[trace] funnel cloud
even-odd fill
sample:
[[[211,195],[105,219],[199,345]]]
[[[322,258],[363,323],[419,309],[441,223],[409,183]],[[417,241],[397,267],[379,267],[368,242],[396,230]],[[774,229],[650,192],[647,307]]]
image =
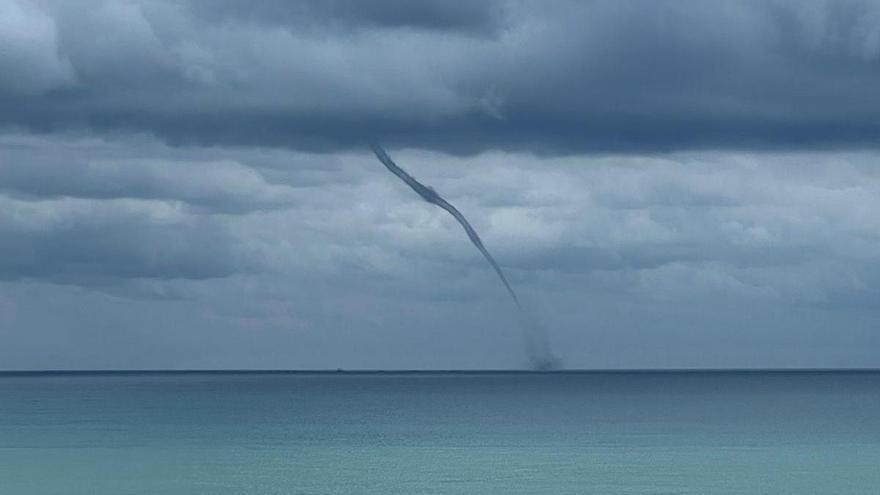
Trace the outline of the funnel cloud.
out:
[[[495,271],[501,281],[514,302],[518,312],[519,321],[525,332],[526,351],[533,368],[541,370],[557,369],[561,367],[559,359],[555,357],[551,351],[544,331],[531,316],[523,308],[517,295],[508,281],[501,268],[484,245],[478,234],[461,212],[438,194],[434,189],[419,182],[396,164],[379,144],[371,142],[371,147],[377,157],[389,171],[398,177],[426,201],[443,209],[453,216],[465,231],[471,241]]]

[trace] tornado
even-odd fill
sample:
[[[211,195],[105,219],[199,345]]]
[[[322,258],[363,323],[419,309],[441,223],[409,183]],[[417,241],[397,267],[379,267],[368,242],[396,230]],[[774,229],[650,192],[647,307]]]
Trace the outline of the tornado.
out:
[[[526,334],[525,338],[528,356],[534,369],[541,370],[548,370],[560,368],[562,363],[551,351],[544,331],[531,316],[524,309],[516,293],[505,276],[503,271],[483,243],[480,237],[461,212],[437,193],[434,189],[421,183],[397,165],[378,143],[370,143],[371,147],[376,156],[385,167],[404,182],[424,200],[445,210],[461,225],[472,243],[480,252],[495,272],[513,301],[518,311],[518,319]]]

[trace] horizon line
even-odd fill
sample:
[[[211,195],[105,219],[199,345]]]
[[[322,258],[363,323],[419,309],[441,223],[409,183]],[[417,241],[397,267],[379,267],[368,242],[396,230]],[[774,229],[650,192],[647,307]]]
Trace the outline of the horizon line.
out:
[[[216,368],[120,369],[18,369],[0,370],[0,375],[71,375],[174,374],[349,374],[353,375],[384,374],[628,374],[648,374],[751,373],[880,373],[880,368],[858,367],[839,368],[825,367],[808,368],[804,367],[777,367],[773,368],[755,367],[741,368],[591,368],[544,370],[521,369],[517,368],[483,369],[425,369],[389,368],[385,369],[361,368],[324,368],[302,369],[244,368]]]

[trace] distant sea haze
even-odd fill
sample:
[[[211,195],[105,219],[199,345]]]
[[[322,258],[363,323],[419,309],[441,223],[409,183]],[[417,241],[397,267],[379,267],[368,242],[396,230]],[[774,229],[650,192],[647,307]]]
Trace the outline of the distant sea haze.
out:
[[[2,373],[0,381],[0,492],[14,494],[201,494],[275,493],[370,494],[406,493],[497,494],[806,494],[877,494],[880,477],[880,371],[603,372],[524,373],[510,372],[278,372],[214,372]]]

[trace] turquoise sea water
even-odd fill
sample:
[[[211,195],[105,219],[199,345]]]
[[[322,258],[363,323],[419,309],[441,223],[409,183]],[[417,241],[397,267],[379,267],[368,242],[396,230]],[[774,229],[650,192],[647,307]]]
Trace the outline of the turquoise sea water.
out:
[[[751,373],[391,374],[228,374],[0,375],[0,494],[715,494],[880,494],[880,373]]]

